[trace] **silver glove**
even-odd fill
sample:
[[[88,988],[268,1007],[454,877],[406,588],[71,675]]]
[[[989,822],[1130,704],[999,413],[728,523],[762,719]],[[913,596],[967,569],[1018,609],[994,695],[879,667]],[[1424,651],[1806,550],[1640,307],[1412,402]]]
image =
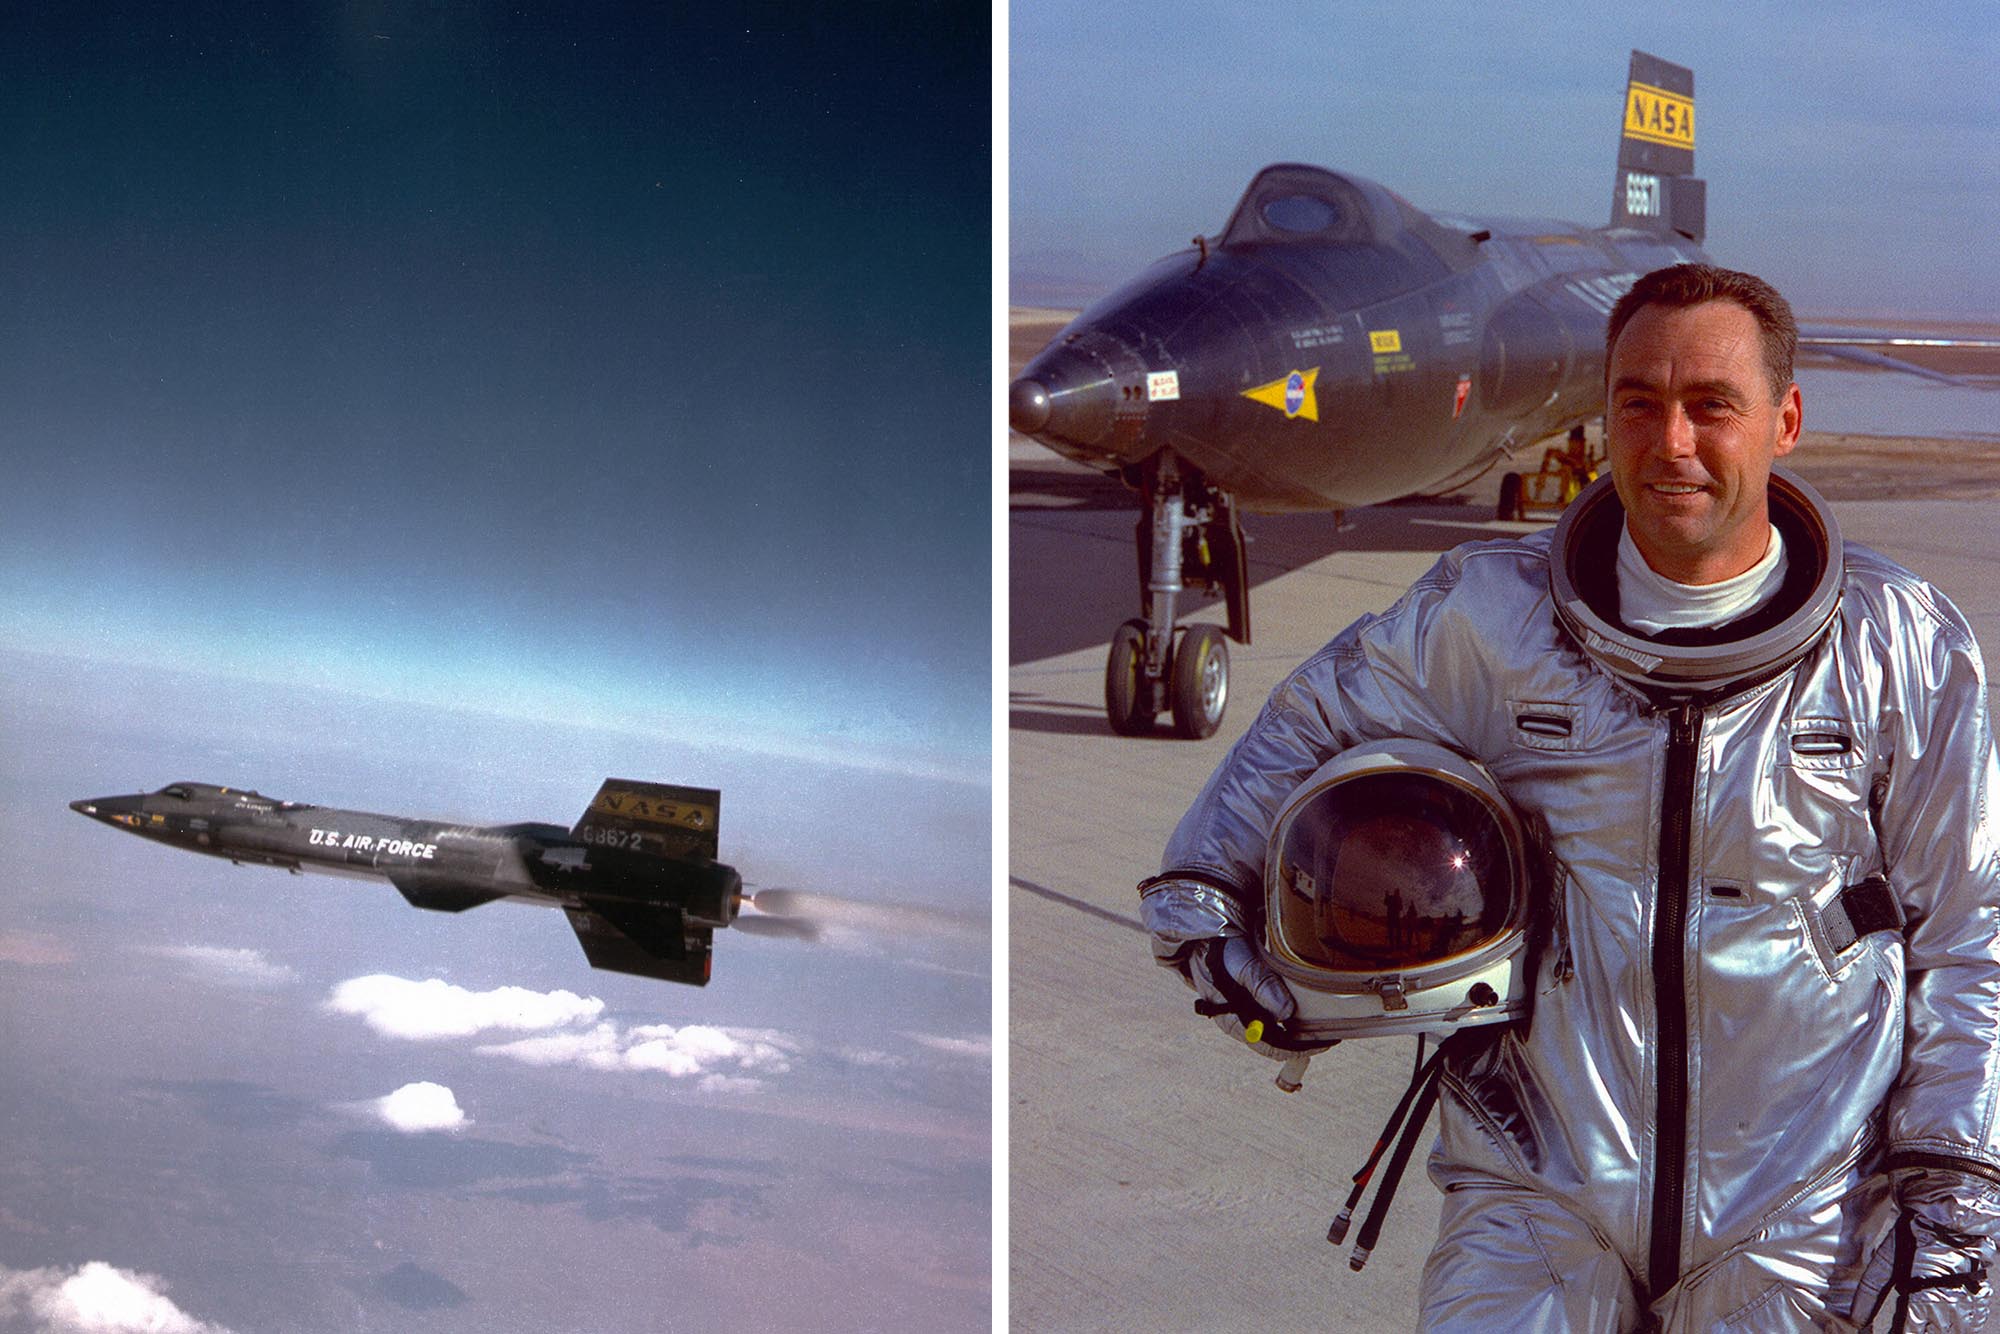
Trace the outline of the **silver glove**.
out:
[[[1289,988],[1249,938],[1246,914],[1234,896],[1211,884],[1191,879],[1161,879],[1142,885],[1141,916],[1150,934],[1155,961],[1176,971],[1209,1004],[1214,1022],[1233,1038],[1249,1041],[1239,998],[1246,993],[1270,1020],[1282,1023],[1296,1014],[1297,1004]],[[1247,1044],[1275,1060],[1288,1061],[1298,1054],[1258,1041]]]

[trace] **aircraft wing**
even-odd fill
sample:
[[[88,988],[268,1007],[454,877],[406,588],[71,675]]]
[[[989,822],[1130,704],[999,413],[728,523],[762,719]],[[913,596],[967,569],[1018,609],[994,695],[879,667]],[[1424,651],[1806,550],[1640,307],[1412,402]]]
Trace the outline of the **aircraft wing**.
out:
[[[430,875],[415,871],[399,871],[388,876],[391,882],[409,903],[416,907],[443,912],[461,912],[505,897],[501,893],[464,885],[445,877]]]
[[[1963,386],[1969,382],[1959,376],[1918,362],[1915,358],[1934,360],[1952,353],[1947,364],[1991,365],[1985,374],[2000,374],[2000,337],[1845,327],[1800,325],[1798,347],[1846,361],[1913,374],[1939,382]]]
[[[698,986],[706,985],[710,975],[712,928],[689,928],[679,908],[619,901],[591,900],[580,906],[565,906],[564,910],[592,967]]]

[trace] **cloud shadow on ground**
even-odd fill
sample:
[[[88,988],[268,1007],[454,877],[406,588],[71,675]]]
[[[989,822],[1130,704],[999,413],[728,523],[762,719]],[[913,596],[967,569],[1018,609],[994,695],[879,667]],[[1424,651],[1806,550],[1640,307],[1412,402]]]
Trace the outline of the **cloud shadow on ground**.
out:
[[[203,1121],[221,1129],[235,1131],[277,1130],[296,1126],[316,1113],[312,1103],[283,1096],[261,1085],[235,1080],[207,1080],[185,1081],[152,1080],[139,1082],[136,1087],[158,1093],[190,1105]]]
[[[409,1135],[388,1131],[354,1131],[339,1136],[328,1151],[331,1158],[361,1160],[383,1183],[408,1189],[463,1188],[502,1178],[527,1179],[548,1177],[578,1170],[593,1160],[587,1155],[547,1146],[519,1146],[498,1141],[443,1135]]]
[[[387,1273],[377,1276],[370,1285],[372,1295],[378,1296],[407,1311],[430,1312],[462,1305],[469,1299],[465,1291],[441,1276],[410,1262],[405,1262]]]
[[[712,1206],[717,1206],[730,1218],[746,1222],[773,1218],[774,1210],[764,1201],[764,1185],[730,1183],[696,1176],[615,1180],[598,1175],[580,1182],[527,1185],[490,1192],[494,1196],[528,1204],[574,1206],[590,1222],[644,1222],[665,1233],[688,1234],[688,1245],[735,1245],[741,1240],[698,1225],[717,1222]]]

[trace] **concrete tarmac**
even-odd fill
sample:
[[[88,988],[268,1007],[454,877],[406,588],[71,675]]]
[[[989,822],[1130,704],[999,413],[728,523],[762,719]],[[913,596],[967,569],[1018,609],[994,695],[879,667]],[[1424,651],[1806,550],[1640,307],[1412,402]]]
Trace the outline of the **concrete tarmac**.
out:
[[[1248,517],[1255,646],[1231,645],[1232,697],[1222,731],[1206,742],[1114,737],[1102,715],[1103,664],[1111,630],[1138,609],[1132,530],[1137,506],[1120,488],[1016,436],[1011,442],[1010,584],[1010,1309],[1015,1330],[1412,1329],[1418,1279],[1437,1224],[1439,1196],[1414,1158],[1377,1251],[1358,1275],[1324,1233],[1411,1072],[1415,1039],[1350,1042],[1315,1060],[1301,1091],[1285,1095],[1272,1084],[1277,1067],[1192,1013],[1192,992],[1152,962],[1137,917],[1136,882],[1157,870],[1161,847],[1187,803],[1284,674],[1356,616],[1386,607],[1450,545],[1525,528],[1491,520],[1496,477],[1452,499],[1354,510],[1337,531],[1332,515]],[[1921,469],[1886,478],[1878,465],[1865,484],[1827,486],[1845,533],[1933,578],[1968,614],[1990,655],[2000,643],[2000,502],[1989,485],[1972,501],[1939,494]],[[1992,446],[1969,446],[1981,475],[2000,477]],[[1182,619],[1222,623],[1220,604],[1188,608]],[[1883,459],[1909,452],[1884,441]]]

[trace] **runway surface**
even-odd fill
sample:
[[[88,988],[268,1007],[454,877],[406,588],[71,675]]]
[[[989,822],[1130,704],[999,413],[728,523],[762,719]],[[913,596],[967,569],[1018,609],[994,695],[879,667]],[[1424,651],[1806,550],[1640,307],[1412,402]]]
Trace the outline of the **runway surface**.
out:
[[[1417,1281],[1436,1226],[1439,1197],[1415,1159],[1377,1251],[1359,1275],[1323,1234],[1410,1073],[1414,1039],[1351,1042],[1316,1060],[1298,1094],[1274,1088],[1275,1066],[1192,1014],[1190,992],[1152,962],[1137,917],[1136,882],[1158,869],[1159,851],[1186,804],[1283,675],[1357,615],[1382,609],[1452,544],[1532,527],[1492,521],[1495,476],[1449,499],[1355,510],[1337,532],[1331,515],[1248,517],[1255,646],[1231,645],[1232,697],[1222,731],[1206,742],[1114,737],[1101,712],[1104,657],[1111,630],[1138,609],[1132,533],[1137,508],[1123,490],[1017,436],[1010,441],[1010,1311],[1016,1330],[1410,1329]],[[1809,437],[1792,460],[1832,498],[1845,535],[1878,549],[1936,581],[1967,613],[1989,655],[2000,653],[2000,449],[1990,445]],[[1219,603],[1182,618],[1222,622]]]

